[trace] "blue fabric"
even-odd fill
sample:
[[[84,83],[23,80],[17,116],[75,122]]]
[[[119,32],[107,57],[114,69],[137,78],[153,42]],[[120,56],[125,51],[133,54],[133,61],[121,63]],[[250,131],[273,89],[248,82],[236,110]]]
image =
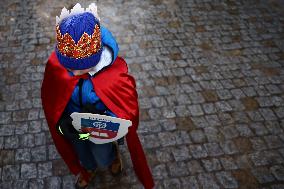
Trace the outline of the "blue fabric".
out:
[[[69,33],[76,43],[78,42],[84,32],[88,33],[89,35],[93,34],[94,29],[96,24],[100,25],[100,24],[97,18],[92,14],[88,12],[84,12],[86,13],[77,14],[63,19],[59,26],[61,34],[64,35],[65,33]],[[93,67],[99,62],[103,47],[103,44],[100,49],[97,53],[85,58],[82,58],[78,59],[66,56],[60,53],[57,47],[55,48],[56,54],[60,63],[65,67],[70,69],[79,70],[87,69]]]
[[[109,110],[99,98],[93,88],[93,86],[92,82],[89,77],[89,79],[84,80],[84,81],[82,85],[82,101],[83,105],[89,103],[93,104],[96,103],[96,107],[95,108],[100,111],[105,111],[106,115],[107,115],[115,117],[117,116]],[[79,99],[79,86],[77,85],[74,90],[72,94],[71,98],[68,104],[67,103],[66,111],[70,114],[74,112],[81,112],[80,104]],[[70,74],[72,73],[71,71]]]
[[[110,111],[108,109],[102,102],[98,97],[94,91],[92,83],[90,79],[86,79],[88,80],[85,80],[82,86],[82,100],[83,104],[90,103],[94,103],[98,102],[96,108],[99,110],[105,110],[107,115],[111,116],[116,117],[116,115]],[[113,54],[113,61],[115,60],[118,54],[119,48],[117,43],[115,39],[111,33],[108,29],[102,26],[101,25],[102,42],[105,46],[106,45],[112,50]],[[74,90],[72,94],[71,98],[66,108],[67,112],[71,114],[71,113],[76,112],[80,112],[79,93],[79,86],[77,85]],[[70,72],[68,72],[72,75],[74,73]]]
[[[92,13],[86,12],[84,13],[73,15],[62,20],[62,21],[60,24],[60,30],[62,35],[63,35],[68,32],[75,41],[77,43],[83,34],[85,32],[89,34],[90,36],[93,32],[96,24],[98,24],[100,27],[100,24],[98,20]]]
[[[83,141],[71,141],[80,161],[81,164],[85,169],[90,170],[94,170],[97,168],[107,168],[112,163],[115,158],[116,154],[115,153],[115,148],[112,143],[102,144],[95,144],[89,141],[90,140],[85,140]]]
[[[99,167],[100,168],[105,168],[109,166],[113,161],[115,157],[115,150],[112,143],[102,144],[95,144],[87,140],[85,141],[70,141],[72,144],[77,154],[79,159],[82,166],[88,170],[94,170]],[[84,80],[82,87],[82,104],[90,103],[92,104],[96,103],[96,109],[105,111],[106,115],[116,117],[116,115],[107,108],[99,98],[94,90],[91,78]],[[116,41],[110,31],[106,27],[101,26],[102,44],[108,46],[112,50],[113,54],[113,58],[112,62],[115,60],[118,54],[119,48]],[[65,110],[70,114],[74,112],[81,112],[80,106],[79,97],[79,86],[77,85],[74,90]],[[118,140],[123,144],[123,138]],[[71,76],[74,73],[69,72]]]
[[[57,47],[55,49],[56,54],[59,61],[65,68],[68,68],[74,70],[82,70],[90,68],[96,66],[99,61],[102,53],[103,45],[102,45],[101,49],[95,54],[88,57],[82,59],[78,59],[66,56],[60,53]]]
[[[106,45],[112,50],[113,54],[113,59],[112,63],[115,60],[118,55],[119,49],[119,47],[115,39],[110,31],[105,27],[101,25],[101,29],[102,41],[104,45]]]

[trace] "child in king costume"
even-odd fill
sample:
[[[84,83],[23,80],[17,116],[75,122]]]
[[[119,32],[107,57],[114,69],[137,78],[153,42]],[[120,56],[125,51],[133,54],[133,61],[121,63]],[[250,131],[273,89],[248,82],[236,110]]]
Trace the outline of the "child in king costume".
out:
[[[66,8],[62,9],[61,16],[56,19],[56,32],[57,44],[55,49],[50,56],[46,65],[44,77],[41,92],[42,102],[45,115],[55,146],[72,173],[79,176],[76,183],[76,188],[86,188],[92,176],[98,168],[104,168],[108,167],[113,175],[119,174],[122,170],[122,166],[117,143],[95,144],[88,140],[89,134],[79,133],[73,128],[70,114],[74,112],[87,112],[107,115],[124,119],[131,120],[132,124],[126,136],[126,140],[136,174],[146,189],[150,189],[154,187],[154,182],[143,151],[140,141],[136,132],[139,120],[139,114],[138,99],[134,78],[128,74],[127,64],[122,58],[117,56],[118,52],[118,45],[110,32],[100,24],[96,6],[93,2],[87,9],[81,8],[81,4],[76,4],[70,13]]]

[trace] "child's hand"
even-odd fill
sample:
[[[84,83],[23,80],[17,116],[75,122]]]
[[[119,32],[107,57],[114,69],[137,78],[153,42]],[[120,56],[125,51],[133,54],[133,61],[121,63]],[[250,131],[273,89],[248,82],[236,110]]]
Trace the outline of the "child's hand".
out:
[[[89,139],[90,135],[90,133],[80,133],[79,136],[80,141],[81,140],[85,140]]]

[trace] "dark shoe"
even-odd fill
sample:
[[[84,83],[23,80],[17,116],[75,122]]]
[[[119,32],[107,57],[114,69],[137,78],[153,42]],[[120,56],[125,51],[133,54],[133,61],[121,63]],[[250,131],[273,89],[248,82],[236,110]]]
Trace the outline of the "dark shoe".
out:
[[[75,189],[86,189],[88,186],[88,182],[84,179],[82,175],[80,174],[75,184]]]
[[[123,168],[122,161],[119,150],[117,142],[114,142],[113,144],[115,148],[115,150],[116,156],[114,160],[110,166],[109,168],[112,175],[115,176],[119,175],[122,172]]]
[[[89,182],[86,181],[81,174],[80,174],[75,184],[75,189],[86,189],[88,186]],[[94,179],[96,175],[96,170],[92,171],[87,171],[91,174],[90,178],[90,181]]]

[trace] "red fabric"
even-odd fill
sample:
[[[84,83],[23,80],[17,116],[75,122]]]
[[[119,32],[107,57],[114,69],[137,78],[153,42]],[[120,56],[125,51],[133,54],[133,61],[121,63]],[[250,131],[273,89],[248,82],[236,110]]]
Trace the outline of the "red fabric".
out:
[[[150,189],[154,187],[154,183],[143,149],[136,131],[138,127],[139,118],[138,97],[135,87],[135,80],[128,73],[127,65],[122,58],[118,57],[113,64],[113,65],[103,70],[95,76],[92,80],[95,91],[106,106],[120,118],[131,120],[133,124],[130,128],[126,138],[134,169],[138,178],[146,189]],[[58,60],[54,51],[49,58],[45,70],[44,79],[42,84],[41,93],[43,107],[45,115],[55,146],[72,173],[76,175],[81,172],[87,180],[89,176],[85,169],[80,164],[78,158],[72,147],[62,136],[57,133],[55,126],[64,110],[79,79],[86,76],[70,76],[67,71],[58,61]]]

